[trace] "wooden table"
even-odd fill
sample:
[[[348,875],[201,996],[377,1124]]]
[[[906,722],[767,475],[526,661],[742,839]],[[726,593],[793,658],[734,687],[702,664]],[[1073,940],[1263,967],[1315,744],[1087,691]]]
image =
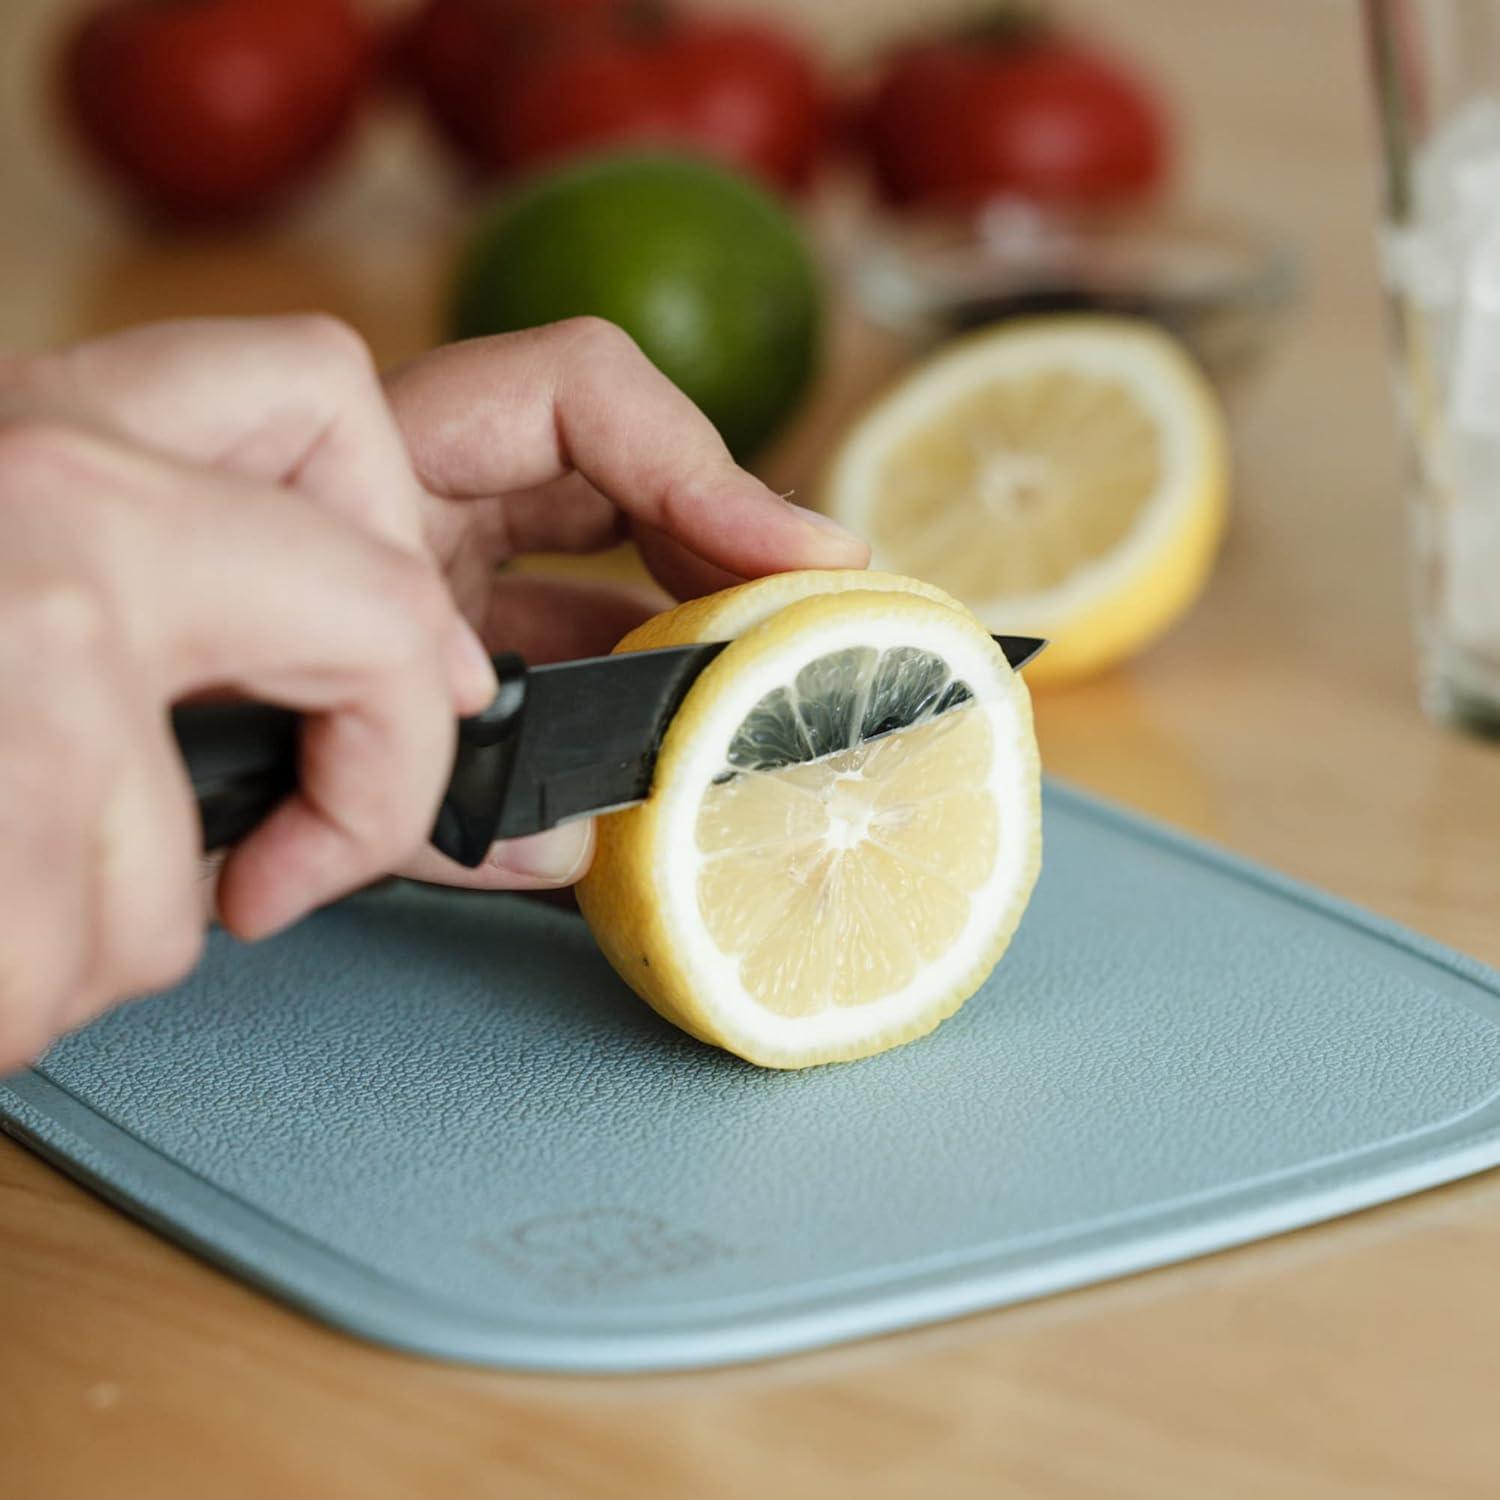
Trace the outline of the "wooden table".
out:
[[[22,1497],[450,1496],[959,1495],[1046,1497],[1493,1496],[1500,1482],[1493,1402],[1500,1377],[1500,1173],[1232,1254],[936,1329],[728,1373],[625,1380],[525,1378],[448,1369],[362,1346],[286,1312],[115,1214],[14,1146],[0,1143],[0,1493]],[[1044,758],[1052,770],[1373,908],[1492,963],[1500,963],[1500,752],[1426,724],[1414,706],[1395,443],[1369,231],[1374,193],[1354,6],[1310,0],[1135,0],[1130,36],[1180,102],[1188,193],[1258,211],[1295,230],[1308,252],[1310,292],[1270,366],[1235,397],[1239,508],[1211,595],[1172,637],[1128,671],[1038,703]],[[401,357],[433,337],[431,289],[453,212],[445,184],[408,130],[387,121],[357,169],[270,244],[144,245],[119,226],[51,145],[36,116],[36,47],[58,4],[6,0],[0,32],[0,343],[29,344],[172,312],[329,306],[359,323],[383,358]],[[776,462],[777,480],[796,483],[841,409],[861,393],[847,356],[819,411]],[[859,47],[851,6],[794,6],[848,51]],[[901,9],[883,2],[860,17],[867,29]]]

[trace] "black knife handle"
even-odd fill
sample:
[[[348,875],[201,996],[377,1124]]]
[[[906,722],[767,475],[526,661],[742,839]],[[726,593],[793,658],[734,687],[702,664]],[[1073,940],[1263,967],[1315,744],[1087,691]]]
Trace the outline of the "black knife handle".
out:
[[[496,837],[516,760],[527,700],[527,667],[522,658],[511,652],[492,658],[500,688],[488,708],[477,716],[460,720],[453,768],[430,841],[439,851],[470,869],[481,865]]]
[[[198,805],[205,853],[239,842],[297,787],[299,716],[290,711],[253,702],[185,705],[172,711],[172,726]],[[457,750],[449,782],[432,835],[432,843],[444,854],[472,869],[482,863],[495,835],[514,763],[526,701],[526,665],[521,658],[509,652],[493,659],[501,689],[483,714],[459,721]]]
[[[298,717],[290,711],[253,703],[187,705],[172,711],[172,727],[196,797],[202,828],[203,849],[207,852],[238,842],[296,788]]]

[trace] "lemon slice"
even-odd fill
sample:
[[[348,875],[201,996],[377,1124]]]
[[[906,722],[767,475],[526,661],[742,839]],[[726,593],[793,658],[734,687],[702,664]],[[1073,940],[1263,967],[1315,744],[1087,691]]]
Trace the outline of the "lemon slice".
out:
[[[1033,683],[1078,678],[1131,655],[1187,610],[1206,581],[1223,531],[1228,483],[1227,447],[1221,411],[1205,378],[1178,343],[1133,319],[1063,317],[1008,324],[958,341],[919,367],[865,412],[838,448],[821,487],[820,508],[872,543],[873,565],[918,575],[958,597],[992,630],[1045,634],[1054,644],[1029,672]]]
[[[733,638],[695,682],[663,740],[648,801],[601,819],[597,859],[578,892],[581,909],[615,970],[654,1008],[692,1034],[765,1066],[791,1068],[868,1055],[929,1032],[977,989],[1005,949],[1029,898],[1040,860],[1039,771],[1027,690],[978,621],[939,590],[904,579],[846,572],[777,575],[669,611],[626,638],[621,650]]]

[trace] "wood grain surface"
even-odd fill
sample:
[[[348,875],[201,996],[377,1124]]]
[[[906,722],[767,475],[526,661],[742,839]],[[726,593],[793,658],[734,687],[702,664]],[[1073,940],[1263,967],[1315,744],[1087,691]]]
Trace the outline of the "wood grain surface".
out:
[[[1500,1385],[1500,1173],[1273,1242],[1011,1311],[738,1372],[637,1379],[525,1378],[448,1369],[363,1346],[286,1312],[114,1213],[13,1145],[0,1142],[0,1494],[22,1500],[320,1497],[915,1495],[1018,1497],[1484,1497],[1500,1492],[1494,1401]],[[1309,286],[1270,363],[1233,393],[1238,491],[1232,536],[1209,598],[1170,638],[1129,670],[1037,704],[1044,757],[1050,770],[1384,913],[1492,963],[1500,963],[1500,751],[1425,723],[1413,692],[1398,465],[1370,233],[1374,182],[1355,8],[1332,0],[1135,0],[1129,5],[1076,4],[1148,59],[1179,105],[1186,196],[1259,214],[1295,233],[1306,254]],[[271,240],[162,243],[139,238],[78,173],[44,119],[43,48],[66,5],[3,0],[0,35],[0,345],[31,345],[167,314],[326,306],[357,323],[383,360],[398,360],[433,341],[439,281],[456,217],[451,181],[399,119],[379,120],[357,159]],[[889,352],[848,317],[820,404],[770,467],[782,487],[803,483],[834,426],[889,364]],[[848,57],[901,18],[904,5],[783,4]]]

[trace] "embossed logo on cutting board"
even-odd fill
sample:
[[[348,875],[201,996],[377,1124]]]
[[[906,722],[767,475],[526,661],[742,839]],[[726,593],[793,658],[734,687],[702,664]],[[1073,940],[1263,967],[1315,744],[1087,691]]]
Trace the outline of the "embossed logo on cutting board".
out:
[[[676,1226],[654,1215],[626,1209],[600,1208],[533,1218],[513,1228],[503,1239],[483,1238],[476,1243],[488,1255],[535,1279],[564,1292],[601,1291],[631,1282],[681,1274],[730,1257],[733,1251],[701,1232]]]

